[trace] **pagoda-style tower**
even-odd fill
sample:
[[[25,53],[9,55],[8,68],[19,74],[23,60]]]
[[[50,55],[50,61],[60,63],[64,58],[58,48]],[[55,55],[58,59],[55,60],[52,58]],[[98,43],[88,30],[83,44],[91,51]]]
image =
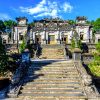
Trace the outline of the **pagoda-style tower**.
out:
[[[19,17],[17,18],[16,18],[18,26],[26,26],[28,21],[29,20],[25,17]]]
[[[26,17],[20,17],[16,18],[17,22],[17,26],[15,27],[14,38],[15,43],[21,43],[24,37],[27,32],[28,25],[27,24],[28,21]]]
[[[78,34],[82,42],[83,42],[87,43],[92,42],[92,29],[91,25],[87,23],[87,18],[84,16],[80,16],[76,17],[76,25],[75,25],[76,27],[76,31]]]

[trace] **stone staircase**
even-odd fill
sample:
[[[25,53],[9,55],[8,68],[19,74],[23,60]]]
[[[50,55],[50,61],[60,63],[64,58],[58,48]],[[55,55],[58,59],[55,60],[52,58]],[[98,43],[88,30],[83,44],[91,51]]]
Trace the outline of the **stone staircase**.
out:
[[[35,61],[30,68],[29,67],[28,73],[24,80],[24,83],[21,90],[20,89],[20,93],[18,97],[19,98],[13,99],[16,100],[88,100],[84,91],[83,86],[81,82],[81,79],[77,70],[74,66],[73,62],[72,61],[56,60],[49,61],[44,60],[46,61]]]
[[[43,59],[61,59],[65,58],[65,54],[64,47],[63,45],[42,45],[42,55],[38,58]]]

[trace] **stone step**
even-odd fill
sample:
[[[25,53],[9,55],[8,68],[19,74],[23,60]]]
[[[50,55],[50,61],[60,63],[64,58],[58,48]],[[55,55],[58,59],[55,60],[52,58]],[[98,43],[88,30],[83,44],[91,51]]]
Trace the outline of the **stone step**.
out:
[[[63,75],[63,76],[58,75],[54,76],[56,75],[50,75],[52,76],[46,75],[45,78],[43,74],[43,78],[41,75],[38,79],[37,77],[36,79],[37,75],[31,75],[24,78],[24,80],[26,80],[30,78],[31,79],[35,80],[39,80],[50,81],[48,80],[56,81],[54,80],[59,81],[72,81],[70,80],[75,81],[73,80],[79,81],[81,79],[79,77],[75,77],[75,76],[72,77]]]
[[[28,99],[32,98],[31,100],[63,100],[85,100],[85,94],[83,89],[82,84],[80,80],[79,74],[77,70],[74,66],[73,62],[69,61],[68,62],[66,61],[44,62],[42,64],[41,60],[40,62],[36,61],[38,62],[33,63],[33,65],[29,67],[28,73],[24,80],[24,83],[22,87],[21,94],[20,93],[19,98],[26,98],[31,97]],[[57,56],[53,56],[51,57],[55,57]],[[56,99],[57,98],[59,99]]]
[[[77,88],[81,88],[80,87],[79,85],[68,85],[70,84],[64,85],[57,87],[54,85],[43,85],[37,84],[39,85],[31,85],[23,86],[23,89],[27,89],[31,87],[33,89],[63,89],[68,87],[68,89],[73,86],[73,87]]]
[[[62,67],[52,66],[33,66],[35,67],[31,67],[27,70],[30,71],[36,71],[34,70],[40,71],[38,70],[45,71],[45,70],[48,71],[54,71],[52,72],[56,71],[69,72],[77,72],[77,69],[74,67],[66,67],[60,66]]]
[[[46,51],[43,52],[42,55],[46,55],[47,54],[47,55],[52,56],[57,55],[61,56],[59,55],[64,55],[64,53],[62,52],[60,52],[52,50],[49,52]],[[54,52],[56,53],[51,53]],[[50,54],[51,54],[52,55],[48,55]],[[49,53],[49,54],[48,53],[48,52]]]
[[[54,92],[60,93],[65,92],[68,93],[66,92],[71,92],[75,93],[73,92],[78,93],[79,91],[79,93],[84,91],[81,89],[59,89],[61,90],[57,89],[44,89],[38,90],[40,89],[36,90],[37,89],[33,90],[35,89],[28,90],[30,89],[25,89],[20,91],[29,92],[39,92],[37,93],[45,92],[46,93],[51,92],[56,93]]]
[[[38,61],[33,61],[33,65],[39,65],[37,66],[42,65],[61,65],[59,64],[64,65],[68,65],[66,66],[70,65],[74,65],[75,64],[71,61],[64,61],[67,59],[60,59],[63,61],[58,60],[58,61],[54,59],[55,60],[46,60],[40,61],[42,60]]]
[[[54,76],[54,75],[58,76],[58,75],[62,77],[63,76],[65,76],[65,79],[67,77],[72,78],[70,77],[75,78],[73,77],[78,78],[79,78],[79,75],[76,73],[58,73],[54,72],[56,73],[52,72],[48,72],[50,73],[44,72],[34,72],[34,75],[40,75],[40,77],[43,76]]]
[[[66,71],[64,70],[68,71],[66,70],[71,71],[72,70],[73,71],[77,70],[73,67],[61,67],[63,68],[59,67],[40,67],[34,66],[32,69],[30,66],[29,71],[40,70],[54,70],[52,71],[60,70],[64,71],[62,70]]]
[[[27,96],[20,96],[18,97],[22,99],[13,99],[16,100],[87,100],[86,97],[61,97],[63,96],[59,97],[61,96],[57,97],[53,96],[43,97],[44,96],[39,97]],[[12,98],[11,100],[13,100]],[[8,100],[8,99],[7,98],[7,100]]]
[[[42,61],[38,62],[40,61],[35,62],[34,60],[33,65],[39,65],[37,66],[42,65],[49,65],[47,66],[54,65],[58,66],[56,65],[60,66],[58,65],[62,66],[60,65],[64,66],[65,64],[65,66],[74,65],[72,62],[71,64],[66,62],[64,63],[59,63],[47,62],[49,61],[45,62],[40,62]]]
[[[54,80],[56,81],[52,80],[46,81],[46,83],[43,79],[43,82],[39,83],[41,82],[29,82],[26,84],[30,84],[28,85],[33,84],[39,84],[44,85],[48,85],[52,84],[50,85],[55,84],[59,84],[57,85],[61,84],[60,85],[66,84],[65,85],[71,84],[69,85],[74,84],[82,84],[79,82],[77,82],[73,81],[75,82],[71,81],[73,82],[69,81],[69,82],[62,80],[63,81],[59,80],[61,81],[57,80]]]
[[[17,100],[30,100],[31,99],[32,100],[87,100],[84,98],[79,99],[81,98],[77,99],[79,98],[68,98],[70,97],[66,98],[64,98],[54,97],[56,98],[52,97],[53,98],[47,97],[44,98],[36,97],[31,98],[33,97],[26,97],[24,98],[26,99],[19,99]],[[30,98],[28,99],[27,99],[26,98]]]
[[[29,68],[58,68],[63,69],[64,68],[69,69],[74,68],[72,69],[77,69],[73,66],[69,66],[71,65],[68,66],[66,66],[58,65],[60,66],[56,65],[58,66],[54,65],[47,65],[49,66],[44,65],[38,66],[36,65]]]
[[[57,84],[61,83],[62,85],[62,83],[66,84],[70,84],[74,83],[74,84],[78,83],[82,83],[77,80],[72,80],[68,81],[63,79],[58,80],[60,79],[56,80],[58,79],[55,80],[51,79],[45,79],[44,81],[44,78],[39,79],[41,80],[37,79],[32,81],[33,80],[29,81],[35,84],[35,81],[37,83],[38,82],[39,83],[40,82],[44,84],[46,84],[51,83],[49,84],[53,83],[57,83]],[[28,81],[28,83],[29,83],[29,82]]]
[[[53,74],[39,73],[35,74],[34,75],[34,76],[29,74],[28,76],[27,74],[27,77],[25,79],[29,78],[34,80],[35,79],[40,78],[38,79],[42,79],[44,76],[44,80],[46,78],[54,78],[58,79],[56,78],[61,79],[74,78],[79,78],[78,74],[62,74],[64,73],[60,74],[56,74],[58,73]]]
[[[60,83],[60,81],[56,81],[50,80],[48,83],[48,80],[32,80],[34,81],[31,80],[26,80],[23,82],[27,83],[31,82],[32,85],[33,81],[34,83],[37,82],[35,83],[46,84],[44,83],[49,84],[49,83],[52,84],[57,84],[55,83],[62,85],[62,83],[66,85],[68,85],[68,83],[74,83],[77,82],[81,84],[79,81],[72,81],[74,80],[68,81],[63,81],[62,79]],[[72,84],[70,84],[70,85],[71,85]]]
[[[79,94],[83,93],[82,94],[84,93],[80,90],[73,90],[75,91],[71,90],[67,90],[63,91],[59,90],[58,91],[52,90],[54,91],[49,90],[47,91],[43,91],[40,89],[41,90],[36,91],[38,90],[24,90],[20,91],[23,93],[27,93],[30,94],[28,93],[35,94],[60,94],[58,95],[67,94],[76,94],[81,93]]]
[[[49,68],[53,69],[53,68],[57,69],[55,68],[62,69],[77,69],[73,66],[58,66],[52,65],[54,66],[34,66],[29,68],[34,68],[32,69],[37,68],[48,69]]]
[[[58,57],[56,58],[60,57],[64,57],[64,55],[62,54],[53,54],[53,56],[51,52],[50,54],[43,54],[39,57],[46,57],[44,56],[49,57]]]
[[[51,96],[45,97],[47,96],[43,97],[45,96],[38,97],[37,95],[37,97],[29,96],[22,96],[22,95],[18,97],[22,99],[17,99],[19,100],[86,100],[86,97],[80,96],[82,97],[68,97],[58,96],[60,97]],[[12,100],[13,100],[13,99],[12,98]],[[16,99],[15,98],[15,100],[16,100]]]
[[[30,73],[46,73],[51,74],[49,73],[54,74],[52,73],[56,74],[55,73],[61,74],[59,73],[66,74],[78,74],[78,72],[74,69],[73,71],[69,70],[70,71],[59,69],[61,70],[54,69],[56,70],[54,70],[50,68],[51,69],[45,68],[43,69],[41,69],[37,70],[39,69],[35,70],[36,69],[32,70],[32,69],[27,71]]]
[[[35,87],[48,88],[59,88],[57,89],[62,88],[66,88],[70,86],[74,86],[78,87],[82,86],[82,85],[76,82],[68,82],[70,83],[66,82],[66,84],[60,84],[59,82],[59,84],[48,82],[50,83],[42,82],[41,83],[39,82],[40,83],[36,82],[32,83],[34,82],[30,83],[24,84],[26,85],[22,87],[27,87],[25,88],[30,87]]]
[[[68,75],[66,74],[70,75],[68,74],[75,75],[79,75],[78,72],[74,71],[44,71],[40,70],[38,71],[34,71],[34,74],[46,74],[44,75],[48,74],[49,76],[49,74],[53,75],[57,74],[58,75],[62,74],[60,75]]]
[[[39,57],[39,59],[64,59],[66,57],[54,57],[42,56],[44,57]]]
[[[73,98],[84,98],[86,97],[82,94],[84,93],[73,93],[75,94],[71,93],[66,94],[68,93],[40,93],[42,94],[38,93],[22,93],[24,94],[20,94],[20,96],[28,96],[39,97],[43,97],[41,96],[46,97],[52,97],[50,96],[59,97],[68,97],[66,98],[70,97],[69,98],[75,97]]]
[[[64,81],[62,82],[67,81],[65,82],[72,80],[73,81],[74,80],[79,80],[79,77],[73,76],[69,75],[71,76],[63,76],[65,75],[61,76],[58,75],[54,76],[56,75],[52,75],[40,76],[41,75],[37,76],[39,75],[32,77],[33,76],[26,77],[25,80],[39,80],[50,81],[48,80],[53,81]],[[76,79],[76,78],[77,78],[78,79]]]
[[[66,86],[66,88],[58,87],[60,88],[54,87],[56,88],[52,87],[45,87],[47,88],[43,87],[42,90],[46,91],[44,90],[51,90],[49,91],[56,90],[54,91],[60,90],[58,91],[63,90],[83,90],[83,88],[82,87],[74,86]],[[22,89],[25,90],[30,90],[28,91],[33,90],[37,90],[39,88],[37,87],[32,87],[26,86],[22,86]]]
[[[64,57],[64,55],[59,53],[58,55],[57,53],[52,55],[52,53],[48,54],[46,53],[44,54],[43,54],[39,57],[46,57],[44,56],[49,57],[58,57],[56,58],[60,57]]]
[[[61,55],[55,54],[56,55],[48,54],[44,54],[39,57],[49,57],[49,58],[53,57],[57,58],[56,57],[58,58],[60,57],[64,58],[64,55],[60,54]],[[50,55],[51,55],[52,56],[50,56]]]

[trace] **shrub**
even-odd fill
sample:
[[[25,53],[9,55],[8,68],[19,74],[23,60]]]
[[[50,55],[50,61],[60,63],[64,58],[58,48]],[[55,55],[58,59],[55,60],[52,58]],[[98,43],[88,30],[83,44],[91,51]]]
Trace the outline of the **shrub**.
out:
[[[74,38],[72,38],[71,43],[71,49],[74,49],[75,47],[75,42]]]
[[[99,56],[100,50],[100,42],[96,44],[96,48],[97,52],[95,53],[94,54],[94,61],[93,61],[89,64],[89,68],[91,72],[94,76],[100,77],[100,54]]]
[[[100,52],[100,43],[99,41],[96,45],[96,49],[99,54]]]
[[[25,49],[26,47],[26,43],[24,38],[21,44],[20,43],[20,47],[19,50],[21,54]]]
[[[81,40],[77,40],[77,44],[78,48],[82,49],[82,45]],[[71,48],[74,49],[75,47],[75,42],[74,38],[72,38],[71,43]]]
[[[0,37],[0,74],[5,74],[3,73],[7,70],[7,66],[8,58],[6,54],[6,50],[4,44],[3,46],[1,35]]]

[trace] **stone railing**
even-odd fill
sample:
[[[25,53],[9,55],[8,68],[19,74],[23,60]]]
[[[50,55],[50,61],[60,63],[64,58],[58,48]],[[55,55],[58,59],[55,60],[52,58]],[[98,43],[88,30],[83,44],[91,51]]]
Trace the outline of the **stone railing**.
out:
[[[73,53],[73,56],[74,64],[78,71],[81,77],[83,86],[88,99],[89,100],[100,100],[97,98],[100,98],[99,93],[95,85],[94,84],[93,80],[91,75],[88,74],[85,68],[82,64],[82,60],[85,64],[88,60],[88,62],[92,61],[94,57],[92,56],[94,55],[85,54],[81,55],[81,50],[80,50],[76,48]]]
[[[30,60],[29,53],[30,52],[26,51],[22,53],[22,57],[20,63],[13,76],[11,80],[11,84],[9,85],[8,94],[7,93],[8,97],[17,97],[19,93],[21,87],[23,83],[23,79],[26,75],[30,64]],[[27,49],[26,48],[26,50],[27,50]]]
[[[27,72],[29,65],[29,63],[21,62],[20,66],[18,68],[13,76],[11,80],[11,84],[9,86],[8,94],[6,94],[10,97],[17,97],[21,87],[22,83],[23,85],[23,80],[24,76],[28,73]]]
[[[82,61],[74,61],[74,64],[78,71],[81,77],[84,90],[88,99],[89,100],[100,100],[98,99],[99,97],[99,93],[92,80],[92,78],[87,72],[83,66],[81,62]]]

